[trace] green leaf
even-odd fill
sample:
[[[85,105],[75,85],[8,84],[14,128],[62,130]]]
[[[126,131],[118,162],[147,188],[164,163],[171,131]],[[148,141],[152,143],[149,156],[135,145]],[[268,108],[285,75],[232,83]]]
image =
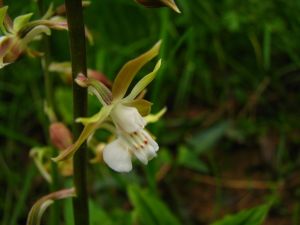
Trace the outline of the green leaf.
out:
[[[131,60],[124,65],[116,77],[112,87],[112,91],[113,97],[116,100],[123,98],[130,84],[135,76],[144,65],[158,55],[161,43],[161,41],[159,41],[148,51],[136,58],[132,60]]]
[[[211,149],[223,136],[226,132],[227,130],[230,126],[230,122],[229,121],[225,121],[220,123],[202,132],[197,134],[190,139],[188,140],[188,144],[190,144],[195,150],[197,154],[200,154],[206,151]]]
[[[15,18],[13,22],[13,29],[16,33],[17,32],[27,23],[28,23],[33,14],[34,13],[27,13],[29,14],[22,15]]]
[[[208,168],[206,164],[198,158],[197,154],[191,149],[189,149],[185,146],[180,146],[179,149],[178,159],[178,164],[187,168],[195,170],[199,172],[204,172],[204,173],[208,172]]]
[[[156,65],[153,71],[142,78],[134,87],[131,92],[125,99],[128,100],[132,100],[136,98],[136,96],[142,92],[147,86],[155,77],[161,65],[161,60],[159,60]]]
[[[258,206],[250,209],[244,210],[236,214],[226,216],[222,219],[213,223],[213,224],[210,225],[259,225],[263,223],[267,215],[270,208],[270,204],[263,204],[265,205]]]
[[[100,225],[98,224],[105,225],[114,225],[113,219],[99,206],[93,201],[91,201],[93,200],[89,201],[90,217],[90,225]]]
[[[140,223],[144,225],[180,225],[180,223],[173,213],[170,210],[162,201],[148,191],[142,190],[138,187],[133,185],[128,187],[128,194],[131,201],[134,206],[134,214]]]

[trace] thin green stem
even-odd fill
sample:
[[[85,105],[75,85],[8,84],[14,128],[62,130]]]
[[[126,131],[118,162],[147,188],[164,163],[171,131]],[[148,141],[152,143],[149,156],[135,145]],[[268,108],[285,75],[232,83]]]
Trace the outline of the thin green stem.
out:
[[[47,112],[50,122],[56,121],[56,117],[54,111],[54,106],[53,87],[52,78],[49,70],[50,60],[51,62],[50,41],[48,36],[44,35],[42,41],[42,46],[44,55],[43,55],[41,60],[44,77],[45,96],[47,108]],[[53,192],[59,189],[58,173],[58,169],[56,163],[51,162],[51,172],[52,182],[50,186],[50,191]],[[51,209],[50,221],[50,225],[55,225],[59,223],[60,212],[60,208],[58,204],[55,204]],[[40,16],[44,14],[45,10],[44,1],[42,0],[38,0],[37,3]],[[52,151],[52,156],[57,155],[57,152],[54,148]],[[49,124],[47,122],[46,131],[47,131]],[[50,137],[48,132],[47,132],[47,137]],[[48,139],[48,143],[50,146],[50,140]]]
[[[47,107],[48,113],[47,111],[50,121],[52,122],[56,121],[56,117],[54,113],[54,103],[53,90],[52,77],[51,77],[49,72],[50,58],[50,42],[49,38],[45,34],[42,41],[43,49],[44,54],[42,58],[42,64],[44,75],[45,96],[46,100]],[[44,2],[43,0],[39,0],[37,1],[40,14],[41,17],[44,14],[45,10]]]
[[[79,73],[87,74],[86,61],[86,47],[84,26],[82,4],[82,0],[65,0],[68,24],[70,44],[70,49],[72,65],[73,87],[73,113],[74,119],[80,117],[85,117],[87,114],[87,93],[86,89],[82,88],[75,83],[74,80]],[[73,161],[74,171],[74,184],[76,189],[77,197],[73,201],[74,217],[75,225],[89,225],[88,202],[86,179],[87,156],[86,153],[86,143],[75,153]],[[73,128],[73,132],[75,139],[79,136],[83,128],[81,124],[74,122]]]

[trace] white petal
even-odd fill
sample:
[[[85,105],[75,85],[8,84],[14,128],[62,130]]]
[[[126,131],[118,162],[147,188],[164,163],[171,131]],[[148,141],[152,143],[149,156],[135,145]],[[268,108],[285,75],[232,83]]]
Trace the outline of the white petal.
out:
[[[144,151],[146,152],[148,160],[150,160],[154,158],[155,156],[156,158],[157,153],[156,155],[156,151],[152,146],[148,145],[148,147],[147,145]]]
[[[149,134],[144,130],[143,129],[142,133],[149,143],[149,145],[151,145],[154,151],[157,152],[159,148],[159,146]]]
[[[147,164],[149,160],[148,161],[148,157],[145,151],[143,151],[140,149],[135,149],[133,152],[134,154],[137,158],[139,160],[144,164],[146,165]]]
[[[149,160],[153,158],[157,155],[156,152],[158,151],[159,147],[158,145],[153,139],[144,129],[131,133],[124,132],[123,130],[119,129],[118,132],[119,139],[120,139],[123,146],[127,146],[125,148],[129,150],[131,154],[134,154],[138,160],[140,160],[143,164],[147,164]]]
[[[128,150],[126,146],[120,139],[116,139],[116,140],[110,143],[104,148],[103,153],[103,158],[105,162],[109,167],[118,172],[128,172],[132,170],[132,165],[130,152]]]
[[[133,107],[126,106],[120,103],[117,103],[113,110],[112,109],[111,115],[113,122],[118,126],[124,131],[128,133],[132,133],[140,130],[143,129],[146,124],[146,122],[143,118],[139,113],[137,109]]]

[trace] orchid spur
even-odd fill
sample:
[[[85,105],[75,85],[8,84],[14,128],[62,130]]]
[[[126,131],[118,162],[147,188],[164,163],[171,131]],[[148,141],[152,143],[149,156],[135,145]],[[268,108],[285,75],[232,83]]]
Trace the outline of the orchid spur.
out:
[[[84,124],[84,129],[76,142],[52,160],[59,161],[70,158],[76,152],[83,142],[105,123],[112,122],[115,128],[117,139],[106,145],[103,152],[103,158],[106,163],[110,167],[116,171],[121,172],[129,172],[132,168],[131,159],[132,155],[136,156],[142,163],[147,164],[148,160],[156,156],[158,149],[158,144],[152,138],[144,128],[146,123],[143,117],[149,114],[152,103],[139,97],[140,94],[155,77],[161,65],[161,59],[156,64],[154,70],[142,78],[133,88],[129,94],[125,97],[128,88],[135,76],[145,64],[158,55],[161,43],[160,40],[148,51],[136,58],[126,63],[122,68],[116,77],[111,90],[97,80],[92,78],[87,78],[80,73],[76,79],[77,84],[83,87],[87,87],[90,93],[94,94],[99,100],[102,105],[101,111],[89,118],[78,118],[76,121]]]

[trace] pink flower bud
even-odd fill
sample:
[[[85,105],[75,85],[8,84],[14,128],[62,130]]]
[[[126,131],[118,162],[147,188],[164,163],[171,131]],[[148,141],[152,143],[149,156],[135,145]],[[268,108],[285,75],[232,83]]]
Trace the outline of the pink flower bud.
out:
[[[59,122],[55,122],[50,125],[49,130],[51,142],[54,146],[60,150],[63,150],[69,147],[73,143],[73,139],[72,135],[70,131],[63,123]]]
[[[110,81],[106,75],[98,71],[90,69],[88,69],[88,77],[91,78],[95,79],[99,81],[105,85],[105,86],[110,88],[112,85],[111,81]]]

